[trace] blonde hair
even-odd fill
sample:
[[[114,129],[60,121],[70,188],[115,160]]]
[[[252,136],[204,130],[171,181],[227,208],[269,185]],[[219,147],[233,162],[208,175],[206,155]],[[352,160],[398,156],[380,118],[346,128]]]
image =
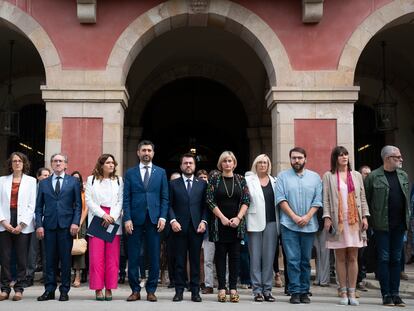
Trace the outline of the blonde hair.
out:
[[[267,162],[268,166],[266,173],[269,175],[270,173],[271,175],[271,169],[272,167],[270,159],[266,154],[259,154],[254,160],[251,167],[251,171],[255,174],[257,174],[257,166],[258,162],[260,162],[264,160]]]
[[[237,166],[237,160],[233,152],[231,151],[224,151],[220,156],[217,163],[217,167],[219,171],[222,171],[222,165],[221,165],[225,158],[230,157],[231,157],[234,163],[234,168],[238,167]]]

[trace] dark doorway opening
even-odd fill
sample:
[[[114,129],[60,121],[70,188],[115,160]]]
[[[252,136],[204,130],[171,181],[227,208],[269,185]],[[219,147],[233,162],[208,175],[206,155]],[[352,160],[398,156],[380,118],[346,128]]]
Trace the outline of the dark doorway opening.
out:
[[[382,162],[380,154],[382,148],[385,142],[385,137],[383,133],[376,130],[375,116],[375,112],[373,108],[360,104],[356,104],[354,111],[354,128],[355,150],[355,169],[359,169],[362,165],[368,165],[371,169],[375,169],[382,165]]]
[[[141,122],[144,129],[142,138],[152,140],[156,146],[154,163],[166,169],[169,174],[179,170],[179,158],[181,154],[194,150],[197,158],[197,169],[205,169],[209,171],[215,169],[219,155],[226,150],[233,151],[238,161],[237,172],[243,174],[248,169],[249,153],[249,148],[246,129],[247,125],[247,119],[241,102],[228,88],[212,80],[198,77],[179,79],[164,86],[155,93],[146,106]]]
[[[19,137],[14,137],[9,140],[8,149],[8,155],[15,151],[21,152],[27,155],[31,163],[31,175],[34,176],[39,168],[44,166],[45,138],[45,132],[46,112],[44,104],[33,104],[24,106],[20,111],[19,118]]]

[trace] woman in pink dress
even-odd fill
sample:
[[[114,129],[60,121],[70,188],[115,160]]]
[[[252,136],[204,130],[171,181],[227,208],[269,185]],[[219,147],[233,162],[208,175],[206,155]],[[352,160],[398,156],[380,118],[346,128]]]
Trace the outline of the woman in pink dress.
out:
[[[360,305],[355,296],[355,291],[358,269],[357,257],[359,248],[366,246],[366,230],[368,227],[367,217],[369,216],[369,211],[365,196],[365,192],[362,177],[360,173],[351,169],[348,152],[346,148],[341,146],[337,146],[332,150],[331,157],[331,170],[325,173],[323,177],[323,207],[324,229],[329,232],[326,247],[335,251],[336,265],[337,276],[340,288],[340,299],[339,304],[344,305]]]

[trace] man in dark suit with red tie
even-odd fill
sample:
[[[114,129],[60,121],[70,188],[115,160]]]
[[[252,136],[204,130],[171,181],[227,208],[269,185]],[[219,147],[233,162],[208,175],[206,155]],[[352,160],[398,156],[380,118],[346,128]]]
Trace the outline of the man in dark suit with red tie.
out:
[[[170,181],[170,193],[169,216],[175,247],[176,261],[175,288],[176,292],[173,301],[179,301],[183,300],[183,294],[185,286],[186,260],[188,251],[190,266],[190,278],[191,300],[195,302],[201,302],[202,300],[199,294],[200,268],[200,255],[203,237],[207,224],[206,220],[207,214],[205,203],[205,198],[207,183],[201,179],[197,179],[194,175],[195,169],[195,158],[193,154],[184,154],[180,160],[180,166],[183,177]]]

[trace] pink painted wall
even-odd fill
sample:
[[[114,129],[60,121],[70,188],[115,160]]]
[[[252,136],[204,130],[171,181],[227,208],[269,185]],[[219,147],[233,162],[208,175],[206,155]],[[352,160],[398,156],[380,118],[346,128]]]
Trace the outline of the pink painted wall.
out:
[[[320,174],[321,176],[330,169],[330,157],[331,151],[337,144],[337,127],[336,120],[318,119],[295,119],[294,124],[295,146],[299,146],[305,149],[307,153],[307,162],[306,167]]]
[[[293,69],[298,70],[336,69],[345,43],[359,24],[376,9],[392,1],[390,0],[324,0],[324,14],[321,22],[317,24],[303,24],[301,20],[301,1],[295,0],[261,1],[239,0],[234,1],[256,13],[260,17],[273,29],[285,47]],[[83,25],[77,21],[76,0],[7,0],[29,13],[38,21],[50,36],[57,49],[65,69],[105,69],[109,55],[117,39],[129,24],[143,13],[162,2],[158,0],[136,1],[137,0],[98,1],[97,23],[92,25]]]
[[[102,153],[103,129],[103,118],[63,118],[62,141],[61,150],[68,155],[69,160],[67,169],[69,174],[74,171],[80,171],[83,177],[84,181],[86,181],[86,177],[90,175],[98,158]]]

